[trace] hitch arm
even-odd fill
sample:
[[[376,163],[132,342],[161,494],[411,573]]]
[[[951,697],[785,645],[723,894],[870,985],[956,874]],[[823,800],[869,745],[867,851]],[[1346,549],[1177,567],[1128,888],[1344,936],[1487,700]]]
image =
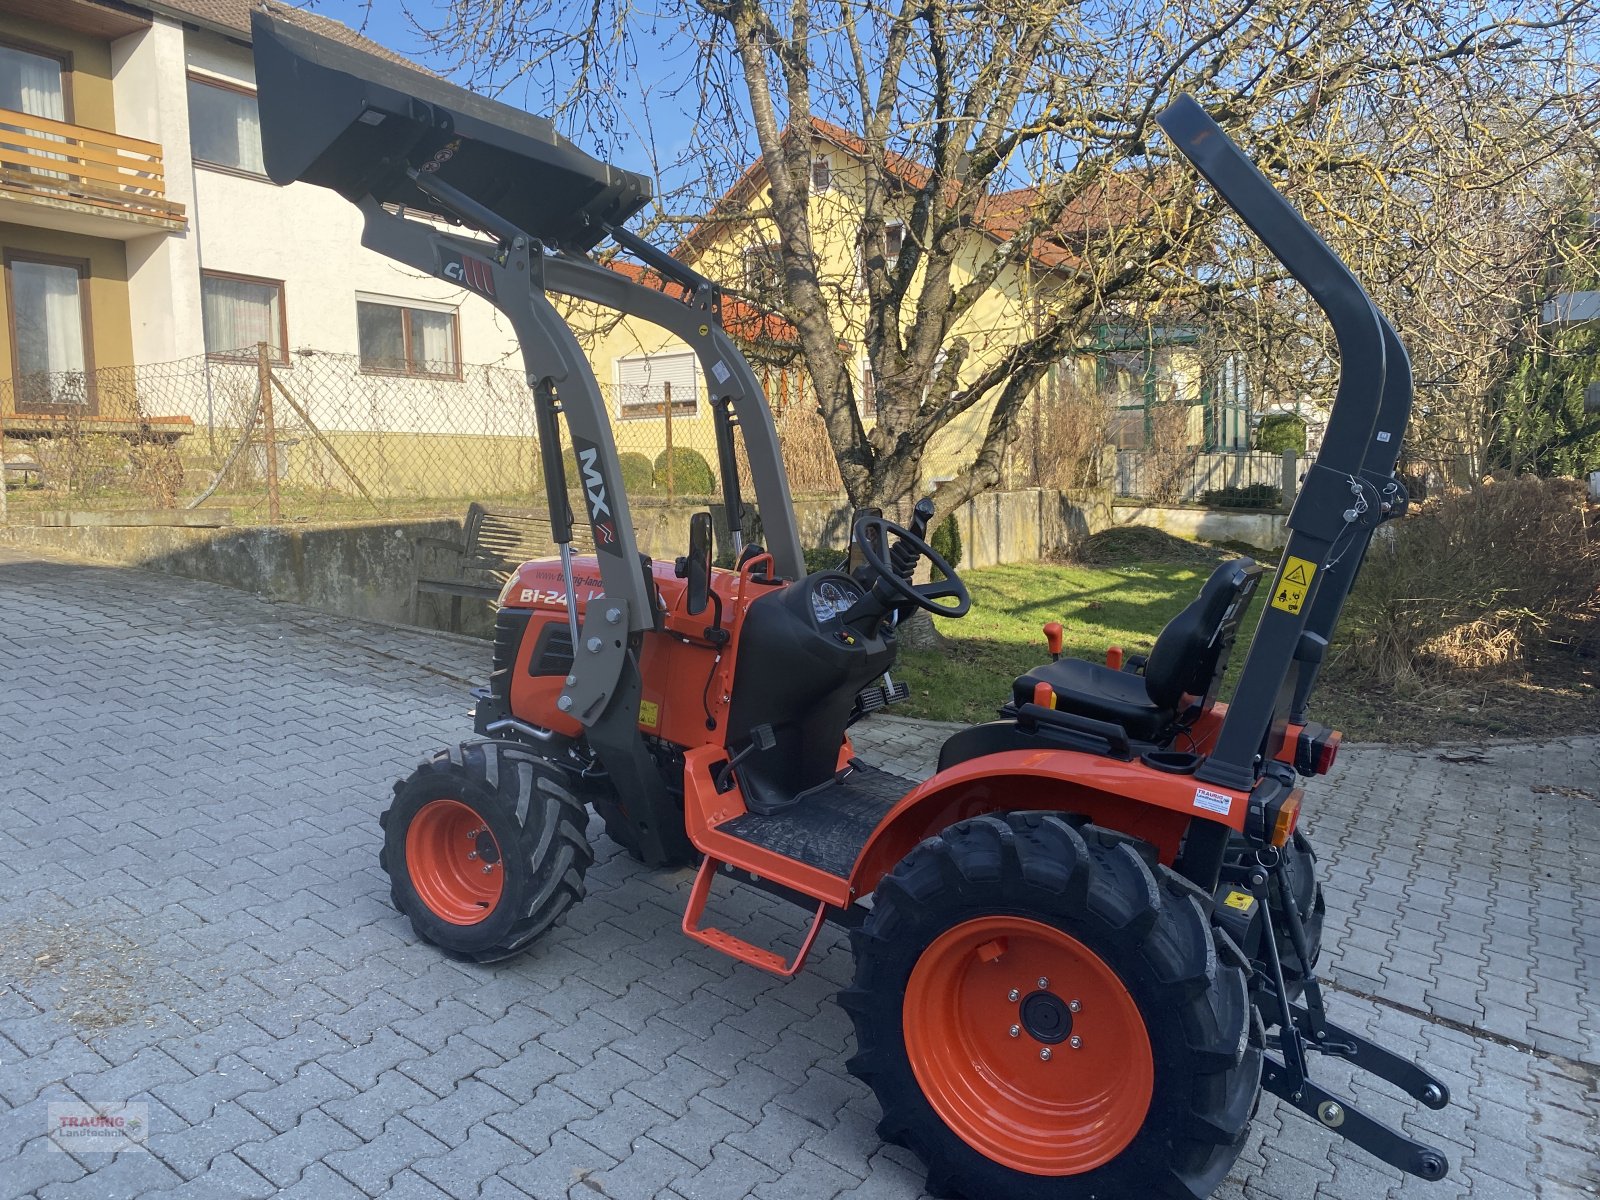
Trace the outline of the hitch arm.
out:
[[[1305,1077],[1295,1078],[1282,1062],[1268,1054],[1263,1075],[1264,1088],[1334,1132],[1381,1160],[1407,1173],[1429,1181],[1442,1180],[1449,1170],[1449,1160],[1442,1151],[1417,1141],[1352,1106],[1350,1102]]]

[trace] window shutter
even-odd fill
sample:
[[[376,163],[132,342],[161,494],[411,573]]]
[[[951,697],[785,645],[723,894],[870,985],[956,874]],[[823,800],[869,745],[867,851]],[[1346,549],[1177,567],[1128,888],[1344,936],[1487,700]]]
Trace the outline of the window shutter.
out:
[[[699,374],[693,353],[667,353],[618,359],[619,415],[625,418],[646,418],[664,416],[669,383],[674,415],[691,415],[696,412],[700,391]]]

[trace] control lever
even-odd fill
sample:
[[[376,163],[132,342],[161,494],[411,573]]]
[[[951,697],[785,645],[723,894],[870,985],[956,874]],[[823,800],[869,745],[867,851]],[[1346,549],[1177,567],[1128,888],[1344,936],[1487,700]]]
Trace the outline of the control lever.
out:
[[[735,767],[753,753],[771,750],[777,744],[773,727],[769,724],[760,724],[752,728],[750,732],[751,741],[728,760],[718,772],[714,781],[718,792],[727,791]]]
[[[911,581],[920,554],[903,539],[890,549],[890,563],[896,574],[907,582]],[[928,525],[936,509],[931,498],[924,497],[915,504],[907,529],[918,539],[926,540]]]
[[[1059,661],[1063,646],[1064,631],[1062,625],[1058,622],[1052,621],[1044,624],[1043,630],[1052,661]]]

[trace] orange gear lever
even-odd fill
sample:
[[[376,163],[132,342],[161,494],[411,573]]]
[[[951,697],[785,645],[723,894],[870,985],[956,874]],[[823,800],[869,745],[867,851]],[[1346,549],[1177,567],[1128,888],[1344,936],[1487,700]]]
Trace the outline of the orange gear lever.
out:
[[[1043,629],[1049,651],[1053,661],[1058,660],[1062,652],[1063,640],[1063,626],[1058,622],[1052,621],[1044,624]]]
[[[1114,645],[1107,648],[1105,661],[1108,668],[1115,670],[1121,670],[1124,662],[1124,653],[1122,647]]]

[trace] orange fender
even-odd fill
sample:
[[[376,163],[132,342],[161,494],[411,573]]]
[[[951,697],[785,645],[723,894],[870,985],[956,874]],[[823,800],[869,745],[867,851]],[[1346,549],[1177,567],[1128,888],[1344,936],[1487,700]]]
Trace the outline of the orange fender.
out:
[[[883,877],[921,841],[962,820],[989,813],[1039,810],[1082,814],[1101,827],[1132,835],[1154,846],[1161,862],[1170,866],[1193,819],[1213,820],[1239,831],[1244,827],[1249,793],[1196,781],[1194,776],[1164,773],[1145,766],[1071,749],[1005,751],[962,762],[937,774],[909,793],[890,810],[858,857],[849,879],[852,898],[871,893]]]

